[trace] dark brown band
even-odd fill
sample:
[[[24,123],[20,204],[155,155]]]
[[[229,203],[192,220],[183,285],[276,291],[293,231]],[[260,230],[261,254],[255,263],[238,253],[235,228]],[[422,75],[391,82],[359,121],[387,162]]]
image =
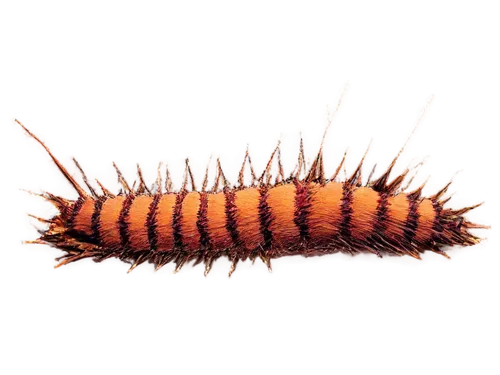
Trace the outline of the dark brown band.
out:
[[[96,200],[95,201],[94,206],[94,210],[91,219],[91,226],[92,234],[93,238],[97,244],[100,244],[101,240],[100,235],[100,217],[102,208],[104,203],[104,202],[109,198],[105,196],[101,196]]]
[[[344,241],[348,242],[352,239],[351,228],[351,223],[353,210],[352,206],[353,200],[353,194],[355,186],[347,181],[343,185],[343,194],[341,200],[341,209],[342,221],[340,225],[340,234]]]
[[[156,194],[153,199],[149,207],[148,214],[146,220],[146,224],[148,231],[148,238],[149,246],[151,251],[155,251],[157,248],[158,239],[157,226],[157,209],[162,196],[161,194]]]
[[[263,248],[266,250],[271,249],[273,237],[270,229],[270,225],[272,221],[272,217],[270,208],[267,202],[268,192],[268,186],[264,186],[259,188],[260,197],[258,209],[259,212],[260,228],[261,233],[264,239]]]
[[[72,209],[68,222],[68,227],[71,229],[73,229],[74,222],[82,207],[84,202],[85,202],[85,198],[81,197],[80,196],[74,204],[73,203]]]
[[[129,245],[130,237],[129,227],[128,222],[129,212],[133,202],[136,196],[131,194],[132,195],[127,195],[123,202],[118,221],[119,230],[121,243],[122,248],[127,249]]]
[[[186,192],[181,192],[176,194],[176,199],[173,212],[173,221],[172,225],[173,229],[174,245],[174,249],[178,249],[180,250],[184,248],[182,230],[182,207],[183,201],[186,195]]]
[[[310,213],[311,204],[310,199],[310,195],[309,184],[306,182],[295,181],[296,192],[295,201],[295,205],[294,222],[298,228],[300,233],[301,240],[307,240],[310,238],[309,225],[308,221]]]
[[[443,209],[441,205],[438,200],[433,199],[432,202],[435,213],[435,217],[433,226],[432,230],[431,243],[445,244],[447,243],[446,238],[443,233],[444,227],[443,225],[441,213]]]
[[[387,228],[387,220],[389,216],[388,197],[387,193],[379,192],[379,199],[377,208],[375,221],[373,229],[375,235],[383,236]]]
[[[198,231],[200,235],[200,245],[201,249],[206,249],[210,248],[210,239],[208,227],[208,215],[207,217],[208,209],[208,198],[207,193],[203,192],[204,193],[200,193],[200,204],[198,213],[197,224]]]
[[[408,195],[407,198],[409,206],[408,216],[405,224],[404,233],[405,242],[411,246],[415,238],[418,227],[419,211],[418,213],[419,203],[419,196]]]
[[[224,192],[225,202],[226,227],[226,228],[229,233],[234,247],[240,247],[240,241],[237,222],[236,217],[237,211],[237,207],[235,202],[236,198],[235,192],[231,189],[226,187],[223,191]]]

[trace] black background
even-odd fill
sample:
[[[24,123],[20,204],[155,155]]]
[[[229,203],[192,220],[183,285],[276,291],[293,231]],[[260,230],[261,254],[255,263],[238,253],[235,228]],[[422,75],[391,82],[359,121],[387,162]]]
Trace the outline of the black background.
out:
[[[350,56],[353,61],[347,61],[341,56],[313,56],[251,54],[230,55],[227,60],[207,52],[194,60],[147,57],[130,60],[125,56],[105,57],[96,50],[88,53],[54,59],[54,64],[28,65],[9,76],[8,111],[25,111],[25,118],[33,120],[34,127],[49,128],[49,135],[56,135],[58,151],[80,151],[81,160],[93,159],[99,162],[111,159],[111,151],[120,151],[122,159],[151,159],[151,151],[169,151],[206,150],[209,143],[216,143],[218,151],[236,151],[241,135],[256,135],[257,151],[263,151],[263,143],[271,143],[271,128],[294,128],[296,119],[305,119],[305,127],[316,127],[315,134],[319,132],[318,96],[336,95],[335,80],[342,80],[345,72],[353,72],[353,104],[345,106],[344,121],[338,122],[337,143],[356,144],[369,127],[377,127],[377,159],[382,159],[399,140],[400,128],[407,126],[408,112],[415,111],[415,104],[424,101],[424,88],[441,87],[441,112],[433,114],[433,120],[426,122],[425,137],[418,137],[417,151],[432,151],[434,167],[440,167],[442,175],[455,166],[455,160],[465,160],[465,168],[473,167],[473,175],[465,178],[465,193],[489,191],[489,215],[496,215],[498,205],[492,165],[495,160],[494,113],[495,105],[486,71],[478,68],[477,61],[443,58],[416,59],[411,56],[386,56],[369,53]],[[16,143],[15,137],[6,137],[4,185],[8,191],[5,199],[12,203],[4,256],[9,258],[9,271],[29,280],[57,279],[72,280],[119,280],[118,266],[106,264],[104,273],[47,273],[47,257],[24,257],[23,250],[14,248],[14,232],[23,230],[21,225],[14,226],[14,206],[30,207],[31,202],[14,200],[15,185],[22,183],[54,183],[40,167],[38,154],[24,152],[24,145]],[[293,265],[280,267],[281,281],[265,282],[265,287],[299,286],[319,282],[328,286],[336,276],[349,274],[366,275],[398,274],[401,267],[394,265]],[[473,273],[492,268],[497,258],[494,248],[488,257],[459,257],[454,265],[424,265],[425,274]],[[224,281],[199,282],[199,273],[185,275],[186,282],[166,283],[175,286],[196,284],[205,287],[220,287]],[[232,282],[234,287],[262,284],[263,277],[261,272],[240,274],[241,280]]]

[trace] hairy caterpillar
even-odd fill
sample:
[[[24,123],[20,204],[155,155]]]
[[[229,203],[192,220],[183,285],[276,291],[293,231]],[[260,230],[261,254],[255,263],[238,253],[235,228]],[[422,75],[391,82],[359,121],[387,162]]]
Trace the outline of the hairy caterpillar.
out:
[[[447,256],[442,247],[457,245],[467,246],[477,244],[480,239],[468,231],[472,228],[488,228],[468,221],[462,215],[481,204],[456,210],[443,208],[448,199],[442,199],[451,182],[433,196],[421,198],[423,185],[409,194],[401,187],[410,170],[406,170],[390,182],[389,176],[404,147],[381,176],[372,181],[373,170],[365,186],[361,182],[361,173],[364,157],[350,178],[342,182],[336,181],[346,156],[329,179],[324,173],[322,146],[308,171],[306,169],[302,141],[297,166],[290,176],[286,179],[280,160],[279,143],[260,177],[255,174],[248,151],[245,155],[236,186],[230,186],[218,161],[214,186],[208,190],[208,166],[201,190],[197,191],[187,159],[183,185],[179,191],[173,193],[171,178],[167,167],[164,194],[160,168],[155,184],[148,189],[138,166],[138,187],[130,186],[113,162],[123,189],[116,196],[98,182],[103,193],[98,193],[89,183],[85,174],[77,161],[73,159],[89,191],[84,190],[38,138],[16,120],[30,136],[43,146],[59,169],[79,194],[79,199],[73,201],[48,193],[40,194],[58,209],[59,213],[51,219],[35,218],[49,226],[40,232],[40,238],[26,242],[50,245],[65,251],[56,267],[86,258],[98,261],[114,257],[131,264],[130,271],[143,262],[153,263],[157,269],[170,262],[176,262],[175,273],[188,261],[205,264],[205,276],[210,271],[213,261],[222,256],[227,256],[232,263],[229,273],[230,277],[239,260],[261,258],[271,271],[271,259],[289,255],[313,256],[341,252],[349,253],[368,252],[378,255],[407,255],[420,259],[420,253],[428,250]],[[252,179],[250,186],[244,186],[244,169],[248,161]],[[278,177],[272,182],[270,167],[276,157],[278,166]],[[190,180],[192,190],[187,189]]]

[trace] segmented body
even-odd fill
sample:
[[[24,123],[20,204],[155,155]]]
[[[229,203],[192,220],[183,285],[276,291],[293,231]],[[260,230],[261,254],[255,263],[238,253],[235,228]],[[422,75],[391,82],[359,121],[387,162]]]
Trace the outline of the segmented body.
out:
[[[169,177],[166,184],[167,193],[162,192],[161,179],[150,190],[145,186],[139,169],[140,184],[136,191],[131,189],[117,169],[124,190],[116,196],[103,187],[103,194],[97,194],[84,178],[92,194],[85,192],[43,144],[25,128],[29,134],[44,146],[63,173],[81,195],[75,202],[48,193],[43,196],[56,205],[61,213],[49,220],[41,219],[50,226],[36,242],[49,244],[66,251],[59,265],[85,258],[92,258],[97,261],[113,257],[132,263],[132,268],[146,261],[153,263],[159,268],[170,261],[177,263],[176,272],[188,261],[205,262],[207,273],[215,259],[226,255],[232,262],[231,274],[239,260],[260,258],[270,267],[270,259],[288,255],[319,255],[340,252],[350,253],[369,252],[379,255],[409,255],[418,259],[420,253],[429,250],[445,255],[442,247],[456,245],[473,245],[480,240],[469,232],[469,228],[483,228],[464,219],[463,214],[476,206],[455,210],[444,208],[446,200],[440,200],[450,184],[432,197],[421,198],[422,186],[410,193],[405,193],[400,187],[408,173],[408,168],[389,183],[389,176],[398,157],[378,179],[362,185],[361,180],[362,161],[351,177],[340,183],[336,178],[341,166],[329,180],[324,177],[321,148],[307,175],[299,179],[304,162],[302,147],[299,157],[299,169],[286,180],[278,158],[280,177],[271,185],[269,169],[274,156],[280,154],[278,146],[260,179],[256,179],[252,166],[252,185],[243,186],[243,170],[246,161],[251,162],[247,151],[237,187],[230,187],[218,162],[216,183],[210,191],[206,190],[206,177],[201,191],[188,191],[187,182],[189,176],[195,189],[188,163],[186,166],[186,178],[180,191],[172,193]]]
[[[309,254],[318,251],[375,251],[400,254],[406,251],[412,256],[426,248],[432,249],[439,245],[450,245],[455,243],[452,229],[460,231],[460,222],[455,223],[455,228],[448,228],[446,223],[451,211],[443,211],[439,201],[427,198],[421,199],[418,194],[398,194],[390,197],[369,187],[351,186],[345,183],[331,182],[322,185],[315,183],[304,184],[298,181],[265,189],[251,188],[214,193],[183,192],[157,195],[126,195],[96,199],[82,198],[70,206],[71,218],[66,225],[68,231],[73,231],[75,237],[118,255],[123,252],[138,253],[148,253],[147,258],[153,258],[165,253],[180,252],[197,255],[202,252],[212,256],[225,251],[234,252],[245,258],[262,251],[272,258],[291,253]],[[301,189],[298,195],[297,184]]]

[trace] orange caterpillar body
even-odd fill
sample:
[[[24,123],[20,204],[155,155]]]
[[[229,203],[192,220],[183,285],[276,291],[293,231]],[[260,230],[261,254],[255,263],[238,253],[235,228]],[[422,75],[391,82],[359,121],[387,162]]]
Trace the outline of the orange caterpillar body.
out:
[[[288,249],[307,239],[309,246],[327,247],[341,235],[343,218],[342,212],[342,185],[333,181],[323,186],[312,182],[300,187],[308,193],[307,202],[310,211],[305,229],[296,224],[301,208],[297,204],[297,187],[293,184],[286,184],[268,189],[266,198],[270,217],[269,229],[271,244],[267,244],[261,230],[259,206],[263,200],[261,192],[257,188],[241,189],[230,199],[227,192],[209,195],[204,217],[200,215],[201,200],[206,199],[198,192],[186,193],[180,205],[178,219],[181,223],[177,234],[175,228],[176,194],[163,194],[151,209],[156,198],[151,196],[138,196],[129,201],[123,196],[106,199],[102,204],[96,234],[93,219],[97,200],[88,200],[73,207],[71,226],[76,235],[96,237],[103,247],[119,250],[126,247],[155,251],[159,253],[171,251],[176,248],[182,248],[186,253],[199,251],[205,235],[205,247],[215,249],[225,249],[237,246],[255,250],[258,246]],[[398,243],[410,242],[409,237],[421,243],[431,240],[436,211],[429,198],[417,203],[414,209],[416,230],[408,236],[406,232],[411,200],[403,194],[386,199],[386,235]],[[354,191],[352,199],[352,214],[350,224],[350,237],[362,241],[372,237],[381,220],[377,214],[382,195],[370,188],[360,187]],[[228,227],[226,207],[229,199],[233,200],[235,221],[232,227]],[[150,220],[154,209],[155,220]],[[352,240],[347,237],[343,240],[348,243]],[[123,216],[124,208],[129,213]],[[123,236],[123,227],[128,234]]]
[[[351,177],[342,182],[336,180],[344,159],[331,178],[324,178],[322,148],[304,177],[299,178],[305,166],[302,144],[297,168],[289,178],[285,179],[279,156],[279,144],[260,178],[256,177],[247,151],[239,177],[238,186],[232,188],[227,181],[218,162],[215,186],[207,191],[207,174],[200,191],[196,191],[193,178],[187,161],[184,183],[179,192],[172,192],[170,177],[167,169],[166,193],[162,193],[161,173],[151,189],[146,187],[138,167],[140,185],[135,190],[129,186],[115,165],[123,190],[116,196],[101,185],[102,193],[98,195],[75,160],[90,193],[86,192],[74,179],[41,141],[18,122],[28,133],[44,147],[58,167],[80,195],[75,202],[49,193],[41,195],[59,209],[59,214],[50,219],[36,218],[49,225],[39,239],[29,242],[48,244],[65,251],[57,267],[86,257],[99,261],[113,257],[131,263],[131,270],[145,261],[154,263],[157,269],[172,261],[176,263],[176,273],[187,261],[204,262],[208,273],[214,260],[226,255],[232,263],[230,276],[239,260],[261,258],[269,268],[271,259],[289,255],[313,256],[340,252],[350,253],[369,252],[376,254],[409,255],[418,259],[420,253],[428,250],[447,256],[441,248],[447,246],[476,244],[481,240],[470,233],[469,229],[487,227],[468,222],[462,215],[479,205],[454,210],[443,207],[447,200],[442,198],[450,183],[435,195],[425,198],[421,197],[422,186],[409,194],[400,188],[408,173],[408,169],[389,182],[389,176],[400,154],[377,180],[370,180],[363,186],[361,182],[362,160]],[[279,177],[271,184],[270,166],[276,155],[278,159]],[[252,174],[251,186],[243,185],[243,172],[247,160]],[[187,190],[188,179],[191,179],[192,191]]]

